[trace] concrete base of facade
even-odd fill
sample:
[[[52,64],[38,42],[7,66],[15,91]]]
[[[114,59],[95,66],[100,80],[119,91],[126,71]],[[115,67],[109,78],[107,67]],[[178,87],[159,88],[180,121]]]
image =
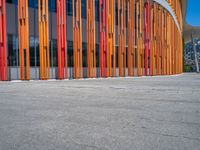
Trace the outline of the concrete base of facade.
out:
[[[8,79],[11,80],[20,80],[20,71],[19,67],[8,67]],[[30,79],[33,80],[39,80],[40,78],[39,74],[40,72],[40,68],[38,67],[30,67]],[[50,70],[50,79],[58,79],[57,67],[51,67]],[[73,79],[74,74],[74,70],[73,67],[69,67],[68,70],[68,79]],[[85,67],[83,67],[83,78],[87,78],[87,68]],[[96,69],[97,78],[101,77],[100,76],[100,70],[101,69],[97,68]],[[117,67],[116,72],[116,77],[119,77],[119,70]],[[128,76],[128,69],[126,69],[126,76]],[[135,74],[136,76],[137,74],[137,69],[134,70]]]

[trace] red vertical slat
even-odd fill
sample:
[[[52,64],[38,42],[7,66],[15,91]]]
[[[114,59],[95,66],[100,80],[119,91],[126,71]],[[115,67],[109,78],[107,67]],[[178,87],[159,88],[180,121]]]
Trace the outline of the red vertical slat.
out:
[[[58,44],[57,42],[58,50],[58,79],[63,79],[67,78],[67,63],[66,61],[67,57],[67,53],[66,34],[66,0],[57,0],[57,34]]]
[[[7,55],[6,51],[7,53],[6,46],[6,15],[5,0],[0,0],[0,80],[4,81],[7,80]]]
[[[100,76],[103,77],[107,77],[107,35],[106,18],[106,0],[99,0],[100,14]]]
[[[145,15],[144,20],[144,36],[145,42],[144,40],[145,44],[144,42],[145,48],[144,63],[145,71],[145,75],[152,75],[152,67],[151,63],[152,59],[151,56],[153,55],[150,55],[151,51],[151,18],[150,20],[151,16],[151,12],[150,1],[148,0],[149,1],[145,2],[145,7],[144,11]]]

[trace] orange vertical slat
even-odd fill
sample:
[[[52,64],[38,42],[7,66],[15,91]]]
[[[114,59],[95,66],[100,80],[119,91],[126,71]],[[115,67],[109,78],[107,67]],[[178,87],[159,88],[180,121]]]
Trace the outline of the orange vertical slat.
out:
[[[136,14],[137,12],[136,16],[137,14],[136,23],[136,30],[137,34],[136,32],[137,40],[137,72],[138,76],[142,76],[144,71],[144,50],[143,33],[143,5],[144,7],[143,2],[143,0],[136,0]]]
[[[134,64],[135,58],[134,60],[135,54],[135,35],[134,37],[135,32],[134,27],[135,29],[135,18],[134,20],[135,14],[135,1],[131,0],[128,0],[128,76],[133,76],[134,74],[134,68],[135,62]]]
[[[48,0],[38,0],[38,14],[39,32],[39,39],[40,57],[40,79],[42,80],[49,79],[50,77],[50,67],[49,50],[49,32],[48,23],[49,25],[48,18]]]
[[[107,40],[108,55],[107,56],[107,73],[108,77],[112,77],[116,76],[116,59],[115,42],[115,14],[114,16],[115,12],[115,0],[107,0],[106,3],[106,7],[107,5],[106,9],[107,9],[106,11],[107,15],[106,20],[107,36],[108,39]]]
[[[95,0],[87,0],[87,64],[88,68],[87,70],[88,78],[92,78],[96,77],[96,48],[95,43],[96,45],[95,34]]]
[[[74,77],[75,79],[80,78],[82,78],[83,73],[82,72],[82,25],[81,8],[81,0],[73,0],[73,40],[74,62]]]
[[[126,1],[124,0],[118,0],[118,62],[119,72],[119,76],[121,76],[121,77],[126,75]]]
[[[28,4],[28,0],[18,0],[18,23],[19,41],[19,49],[20,67],[20,79],[23,80],[29,80],[30,78],[30,59],[29,42],[29,21]]]

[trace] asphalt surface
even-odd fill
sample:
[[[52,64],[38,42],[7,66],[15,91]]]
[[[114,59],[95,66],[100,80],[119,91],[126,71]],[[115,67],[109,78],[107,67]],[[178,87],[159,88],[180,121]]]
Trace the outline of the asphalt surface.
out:
[[[181,75],[166,77],[155,77],[127,78],[87,80],[51,81],[9,82],[0,82],[0,150],[97,150],[200,150],[200,74],[185,74]]]

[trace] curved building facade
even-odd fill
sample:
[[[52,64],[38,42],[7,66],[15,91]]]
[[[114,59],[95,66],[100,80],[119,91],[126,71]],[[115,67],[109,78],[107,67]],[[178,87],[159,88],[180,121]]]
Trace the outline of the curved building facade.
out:
[[[187,1],[177,0],[0,0],[0,80],[24,80],[69,79],[105,77],[145,76],[166,75],[178,74],[182,73],[183,63],[183,54],[182,41],[184,9],[183,5]]]

